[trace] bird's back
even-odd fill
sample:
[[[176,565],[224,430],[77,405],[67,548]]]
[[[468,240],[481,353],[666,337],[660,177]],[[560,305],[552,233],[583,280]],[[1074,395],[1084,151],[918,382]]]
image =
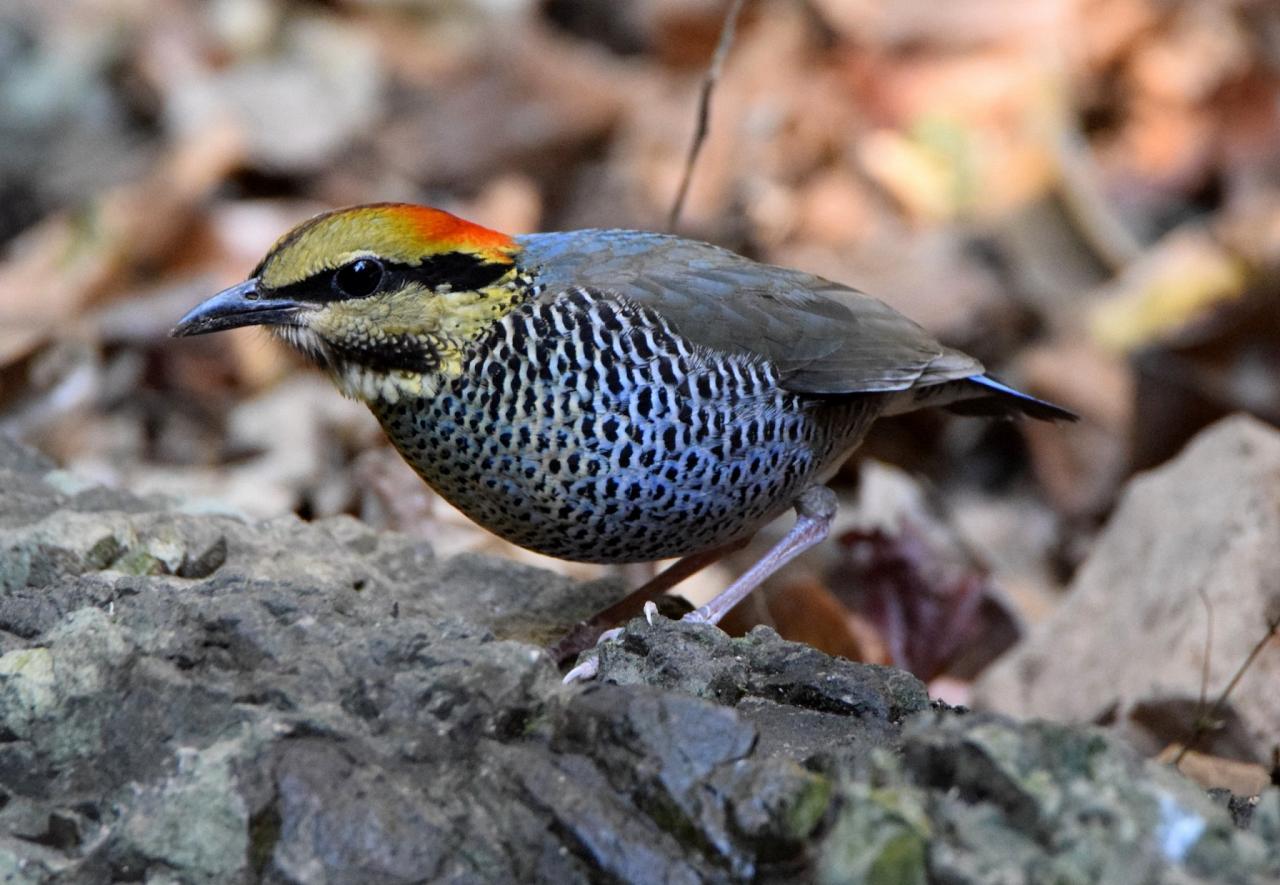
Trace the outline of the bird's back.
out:
[[[710,244],[657,233],[626,230],[589,230],[521,236],[521,263],[538,269],[537,276],[548,292],[574,284],[615,292],[654,310],[684,336],[715,351],[764,358],[777,368],[783,388],[798,393],[825,394],[881,393],[939,384],[982,373],[979,361],[942,345],[920,326],[879,301],[856,290],[801,271],[759,263]]]

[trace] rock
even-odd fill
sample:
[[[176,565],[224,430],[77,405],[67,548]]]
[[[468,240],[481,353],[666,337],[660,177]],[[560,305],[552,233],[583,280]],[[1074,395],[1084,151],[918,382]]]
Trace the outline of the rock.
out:
[[[1117,882],[1214,881],[1225,873],[1221,866],[1231,850],[1258,851],[1260,845],[1241,846],[1229,820],[1223,819],[1210,798],[1170,770],[1142,760],[1098,731],[1043,723],[1017,724],[985,713],[958,717],[943,712],[915,717],[904,727],[899,755],[876,754],[868,770],[842,782],[837,795],[843,800],[830,837],[823,842],[818,878],[828,882],[871,881],[914,882]],[[1182,878],[1170,877],[1175,867]]]
[[[827,881],[913,881],[939,870],[955,883],[1052,877],[1073,882],[1119,873],[1200,881],[1246,881],[1280,873],[1280,803],[1270,790],[1234,826],[1231,808],[1100,732],[1010,721],[931,705],[920,682],[902,671],[834,659],[761,628],[742,638],[666,619],[631,622],[619,641],[599,647],[601,677],[591,685],[564,687],[547,653],[528,640],[578,620],[617,588],[578,584],[540,570],[473,555],[439,561],[421,541],[373,531],[350,519],[252,522],[74,482],[50,465],[0,438],[0,882],[362,883],[555,881],[708,882],[823,878]]]
[[[975,687],[975,704],[1022,716],[1040,716],[1084,722],[1113,721],[1143,748],[1153,753],[1169,743],[1189,741],[1198,716],[1208,712],[1201,705],[1202,680],[1211,704],[1280,611],[1280,432],[1251,418],[1236,417],[1221,421],[1199,435],[1173,462],[1133,480],[1092,554],[1074,580],[1064,603],[1017,649],[989,670]],[[1223,727],[1205,736],[1198,749],[1224,756],[1268,764],[1280,730],[1280,656],[1273,647],[1260,653],[1234,690],[1221,716]]]

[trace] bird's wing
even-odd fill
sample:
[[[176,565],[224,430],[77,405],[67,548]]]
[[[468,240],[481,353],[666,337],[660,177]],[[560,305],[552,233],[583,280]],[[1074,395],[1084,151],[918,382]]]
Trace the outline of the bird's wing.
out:
[[[937,384],[980,374],[984,370],[977,360],[940,344],[926,330],[883,303],[856,290],[798,271],[762,264],[705,243],[649,232],[592,230],[520,237],[525,250],[521,263],[538,268],[537,278],[551,291],[576,285],[615,292],[658,312],[682,335],[695,343],[721,352],[749,354],[768,360],[778,369],[784,388],[797,392],[819,394],[887,392]]]

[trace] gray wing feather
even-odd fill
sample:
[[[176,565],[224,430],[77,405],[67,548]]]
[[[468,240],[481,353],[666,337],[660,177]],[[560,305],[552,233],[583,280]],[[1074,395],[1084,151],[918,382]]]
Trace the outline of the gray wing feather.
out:
[[[681,334],[697,344],[722,352],[754,355],[774,363],[785,388],[799,393],[826,394],[886,392],[938,384],[983,373],[979,361],[940,344],[926,330],[881,302],[858,291],[803,272],[761,264],[712,245],[655,233],[617,230],[538,234],[521,238],[525,263],[539,267],[539,277],[551,291],[575,285],[612,291],[657,311]]]

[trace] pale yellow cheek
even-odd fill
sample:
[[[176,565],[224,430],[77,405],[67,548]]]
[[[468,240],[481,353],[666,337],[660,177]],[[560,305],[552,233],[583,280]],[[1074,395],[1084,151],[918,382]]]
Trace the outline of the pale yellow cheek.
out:
[[[435,395],[442,377],[438,374],[429,376],[397,370],[390,372],[379,372],[348,364],[335,374],[334,381],[345,396],[368,403],[379,402],[395,405],[403,398],[430,397]]]
[[[483,292],[455,292],[433,293],[417,288],[385,298],[374,298],[331,304],[316,329],[327,336],[347,336],[364,340],[378,340],[384,335],[417,334],[463,341],[472,339],[511,308],[512,294],[508,290],[498,289]]]
[[[355,362],[328,366],[334,381],[344,395],[367,402],[397,403],[404,397],[433,397],[442,383],[462,374],[464,347],[508,311],[522,293],[510,284],[479,292],[429,292],[418,288],[382,297],[330,303],[309,316],[309,333],[321,340],[353,350],[374,350],[395,337],[410,335],[430,340],[439,358],[439,369],[425,375],[397,370],[388,372],[371,370]]]
[[[379,315],[381,311],[370,307],[354,308],[345,304],[333,304],[322,311],[312,321],[311,326],[319,334],[328,340],[349,342],[353,344],[373,344],[386,338],[388,334],[399,330],[391,328]]]

